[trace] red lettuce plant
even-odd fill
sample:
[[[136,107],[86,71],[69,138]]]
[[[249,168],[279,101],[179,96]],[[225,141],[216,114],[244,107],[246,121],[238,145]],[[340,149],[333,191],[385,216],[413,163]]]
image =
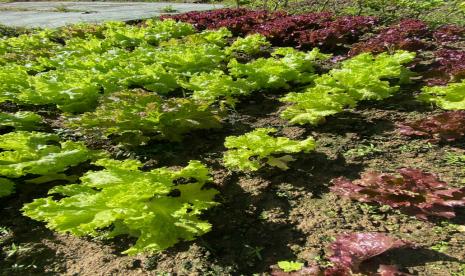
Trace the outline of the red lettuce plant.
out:
[[[447,183],[443,182],[438,179],[437,175],[410,168],[397,169],[397,174],[390,174],[370,171],[362,174],[361,179],[351,181],[346,178],[342,177],[333,180],[332,183],[331,191],[341,196],[350,198],[357,201],[382,204],[397,208],[406,213],[425,220],[430,216],[449,218],[455,217],[454,207],[465,206],[465,187],[461,188],[449,188]]]
[[[334,18],[332,14],[327,12],[317,13],[310,13],[298,15],[289,15],[284,12],[271,12],[260,10],[256,11],[244,9],[222,9],[211,11],[190,12],[184,14],[165,16],[161,19],[169,18],[193,24],[200,30],[226,27],[235,35],[244,35],[252,33],[259,33],[265,36],[276,46],[291,46],[310,47],[334,48],[336,44],[347,43],[354,43],[361,34],[369,30],[377,23],[375,17],[359,16],[347,16],[338,18]]]
[[[451,78],[460,79],[465,78],[465,50],[451,50],[445,49],[443,50],[438,50],[435,54],[437,60],[438,66],[437,70],[446,74]]]
[[[240,35],[242,36],[251,33],[255,33],[261,24],[265,24],[270,21],[272,21],[277,18],[284,18],[287,14],[282,12],[278,12],[272,13],[265,11],[254,11],[239,17],[225,19],[217,22],[215,28],[222,27],[226,27],[235,35]]]
[[[308,48],[312,47],[333,48],[340,44],[351,44],[357,41],[360,35],[368,31],[374,27],[377,22],[376,18],[365,16],[344,16],[346,17],[341,17],[334,21],[323,23],[321,29],[316,30],[302,31],[298,33],[297,42],[299,48]]]
[[[401,50],[416,51],[422,49],[427,49],[433,47],[423,39],[431,35],[427,25],[423,21],[412,19],[408,19],[402,21],[397,24],[383,30],[376,36],[366,41],[355,44],[350,52],[351,55],[355,55],[364,52],[380,53],[385,51],[403,49]]]
[[[323,23],[333,20],[333,14],[324,12],[326,13],[312,13],[292,16],[288,16],[277,18],[273,21],[267,22],[258,26],[256,31],[261,34],[265,36],[275,45],[286,46],[290,46],[295,45],[295,41],[297,36],[297,32],[305,30],[313,30],[321,28]]]
[[[336,239],[329,247],[331,254],[328,258],[334,266],[325,269],[317,266],[313,266],[305,267],[298,271],[286,273],[276,267],[272,267],[272,276],[319,276],[323,275],[328,276],[348,276],[359,272],[361,263],[374,257],[393,249],[413,246],[412,244],[389,236],[382,233],[351,233],[349,234],[341,234]],[[396,276],[407,275],[398,270],[396,266],[388,265],[380,265],[378,272],[380,275],[391,276],[398,275]]]
[[[442,26],[435,30],[433,34],[433,38],[440,43],[448,43],[458,41],[464,38],[465,38],[465,28],[459,26],[453,25],[444,25],[446,26]]]
[[[428,137],[430,142],[434,142],[445,141],[450,142],[465,137],[465,111],[459,110],[457,111],[453,111],[445,112],[441,114],[411,122],[401,123],[397,124],[397,129],[400,134],[407,136]]]
[[[389,250],[410,246],[411,244],[398,239],[393,238],[383,233],[353,233],[349,234],[343,234],[338,236],[335,242],[330,245],[330,249],[333,253],[328,259],[335,265],[325,271],[325,275],[351,275],[351,272],[357,273],[362,262],[384,253]]]
[[[233,34],[238,35],[243,35],[254,31],[259,25],[278,18],[286,17],[288,13],[282,12],[271,12],[260,10],[255,11],[242,8],[235,9],[222,9],[210,11],[197,11],[176,15],[163,16],[162,19],[168,19],[168,18],[193,24],[198,30],[210,29],[214,29],[222,27],[228,27]]]

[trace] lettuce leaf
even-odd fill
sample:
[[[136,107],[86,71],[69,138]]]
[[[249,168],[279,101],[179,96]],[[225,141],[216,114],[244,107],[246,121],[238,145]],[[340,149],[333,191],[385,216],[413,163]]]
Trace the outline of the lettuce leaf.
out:
[[[52,197],[36,199],[31,203],[25,205],[22,210],[25,215],[33,219],[46,222],[47,227],[62,233],[68,232],[78,236],[88,235],[97,237],[110,238],[121,235],[129,235],[137,238],[137,242],[123,253],[132,255],[144,252],[158,252],[167,248],[182,240],[192,240],[196,237],[210,231],[212,225],[198,217],[203,211],[216,205],[213,199],[218,191],[211,189],[203,189],[204,185],[211,180],[208,169],[198,161],[190,161],[188,166],[177,171],[165,168],[155,169],[148,172],[138,171],[138,167],[143,166],[140,162],[133,160],[118,161],[106,159],[102,159],[95,163],[106,168],[101,171],[90,171],[81,178],[81,184],[54,187],[48,194],[61,194],[64,198],[55,201]],[[188,184],[175,184],[181,180],[187,180]]]
[[[273,137],[268,135],[278,130],[271,128],[258,128],[253,131],[240,136],[230,136],[226,138],[224,145],[228,149],[224,154],[223,160],[226,167],[233,170],[250,171],[257,171],[266,164],[285,170],[288,169],[287,163],[295,160],[292,156],[286,154],[303,152],[307,153],[315,149],[315,142],[313,138],[308,138],[302,141],[295,141],[285,137]]]

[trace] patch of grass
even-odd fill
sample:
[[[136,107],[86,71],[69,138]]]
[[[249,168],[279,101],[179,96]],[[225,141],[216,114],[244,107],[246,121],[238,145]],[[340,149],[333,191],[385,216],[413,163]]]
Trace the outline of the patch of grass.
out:
[[[448,152],[443,158],[443,159],[447,164],[457,166],[464,166],[465,164],[465,154],[460,154],[452,152]]]
[[[382,153],[382,150],[378,148],[374,145],[372,144],[368,144],[370,145],[360,145],[359,147],[346,151],[343,155],[346,157],[361,157],[372,156],[378,153]]]

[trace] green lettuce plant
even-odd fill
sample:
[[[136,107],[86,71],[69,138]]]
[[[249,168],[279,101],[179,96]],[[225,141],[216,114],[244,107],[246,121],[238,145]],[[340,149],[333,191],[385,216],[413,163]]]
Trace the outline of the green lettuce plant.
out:
[[[237,97],[242,96],[250,95],[254,89],[254,86],[245,79],[234,79],[230,76],[219,70],[213,70],[215,71],[201,73],[190,78],[188,82],[183,84],[183,87],[192,91],[193,91],[192,98],[196,100],[204,101],[210,104],[219,101],[228,105],[233,106],[238,102]]]
[[[31,175],[35,177],[27,182],[37,183],[41,183],[59,179],[64,180],[71,179],[64,172],[70,167],[75,166],[92,159],[99,155],[97,152],[88,149],[83,143],[70,141],[61,142],[57,135],[37,132],[18,131],[0,135],[0,177],[15,178]]]
[[[109,41],[111,45],[122,48],[132,48],[141,45],[149,44],[157,46],[162,41],[172,38],[176,38],[195,33],[195,28],[190,24],[168,20],[161,21],[155,20],[146,20],[143,26],[131,26],[121,22],[109,22],[105,24],[106,29],[102,32],[106,40]]]
[[[283,270],[286,273],[292,272],[294,271],[298,271],[303,268],[304,264],[305,263],[290,261],[279,261],[277,264],[279,268]]]
[[[165,100],[158,95],[140,90],[131,90],[118,92],[103,97],[100,104],[94,112],[85,113],[78,117],[70,119],[67,125],[72,128],[77,129],[84,133],[88,132],[95,133],[106,137],[113,135],[112,139],[128,145],[136,145],[143,144],[151,138],[172,140],[177,141],[181,140],[183,134],[198,129],[202,129],[217,128],[221,127],[220,117],[215,110],[204,104],[196,102],[191,99],[175,98]]]
[[[0,112],[0,129],[7,127],[12,127],[18,130],[33,130],[37,128],[42,122],[42,117],[34,112],[26,111],[19,111],[15,113],[10,113]]]
[[[21,92],[30,88],[30,85],[28,81],[29,76],[25,67],[18,65],[11,64],[6,66],[0,66],[0,102],[11,101],[16,102],[18,97]]]
[[[228,149],[224,154],[223,161],[227,169],[245,171],[256,171],[265,166],[265,164],[285,170],[289,169],[286,163],[296,160],[289,154],[302,152],[307,153],[315,149],[315,140],[310,137],[301,141],[297,141],[284,137],[273,137],[269,135],[278,131],[273,128],[258,128],[253,131],[240,136],[230,136],[226,138],[224,146]]]
[[[386,53],[375,56],[369,53],[362,54],[343,62],[341,68],[331,70],[330,72],[319,77],[314,80],[314,85],[305,90],[303,93],[290,93],[281,99],[281,101],[292,104],[281,113],[281,117],[288,120],[293,124],[317,124],[324,121],[325,117],[341,112],[348,107],[355,107],[359,101],[366,100],[381,100],[390,97],[400,89],[398,85],[391,85],[390,80],[397,80],[399,84],[408,82],[411,73],[402,65],[411,62],[414,58],[416,54],[403,51],[399,51],[391,55]]]
[[[418,98],[423,101],[434,104],[444,109],[449,110],[465,110],[465,79],[461,82],[457,83],[451,83],[446,86],[442,86],[426,87],[422,88],[422,92]]]
[[[167,248],[182,240],[192,240],[196,237],[210,231],[212,225],[198,217],[203,211],[217,204],[214,200],[217,191],[213,189],[204,189],[204,185],[211,180],[208,169],[198,161],[190,161],[187,167],[177,170],[162,168],[144,172],[137,169],[143,165],[138,161],[134,160],[119,161],[108,159],[97,160],[96,165],[104,167],[102,171],[90,171],[80,178],[81,183],[55,187],[49,191],[50,195],[59,194],[62,198],[56,201],[52,196],[38,199],[24,206],[22,210],[25,215],[33,219],[46,222],[48,228],[64,233],[68,232],[78,236],[88,235],[103,238],[110,238],[122,235],[127,235],[137,238],[137,242],[123,253],[133,255],[144,252],[158,252]]]
[[[22,92],[19,96],[19,100],[25,103],[39,105],[53,104],[63,111],[74,113],[79,113],[91,110],[95,107],[100,96],[100,88],[95,79],[95,75],[92,71],[76,70],[56,70],[42,73],[30,78],[31,88]]]
[[[321,54],[317,48],[309,52],[302,52],[289,48],[279,48],[273,52],[271,58],[260,58],[245,64],[240,63],[235,59],[231,59],[228,65],[231,77],[239,78],[243,78],[254,85],[258,89],[269,89],[290,88],[290,83],[301,84],[307,84],[313,81],[317,76],[314,72],[314,62],[319,59],[325,59],[330,56]]]
[[[230,55],[234,53],[244,53],[250,55],[254,55],[258,54],[263,51],[263,48],[267,48],[271,47],[271,43],[267,41],[266,37],[260,34],[254,34],[243,37],[245,38],[239,37],[225,50],[226,54]]]

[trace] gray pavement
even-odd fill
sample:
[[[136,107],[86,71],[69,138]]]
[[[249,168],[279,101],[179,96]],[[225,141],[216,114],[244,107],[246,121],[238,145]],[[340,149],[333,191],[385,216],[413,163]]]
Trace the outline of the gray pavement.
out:
[[[177,12],[185,12],[197,10],[208,10],[223,7],[220,5],[181,3],[173,3],[159,2],[155,3],[139,2],[14,2],[12,3],[0,3],[0,23],[8,26],[23,27],[57,27],[80,22],[100,22],[112,20],[124,21],[154,17],[165,13],[163,9],[170,5]]]

